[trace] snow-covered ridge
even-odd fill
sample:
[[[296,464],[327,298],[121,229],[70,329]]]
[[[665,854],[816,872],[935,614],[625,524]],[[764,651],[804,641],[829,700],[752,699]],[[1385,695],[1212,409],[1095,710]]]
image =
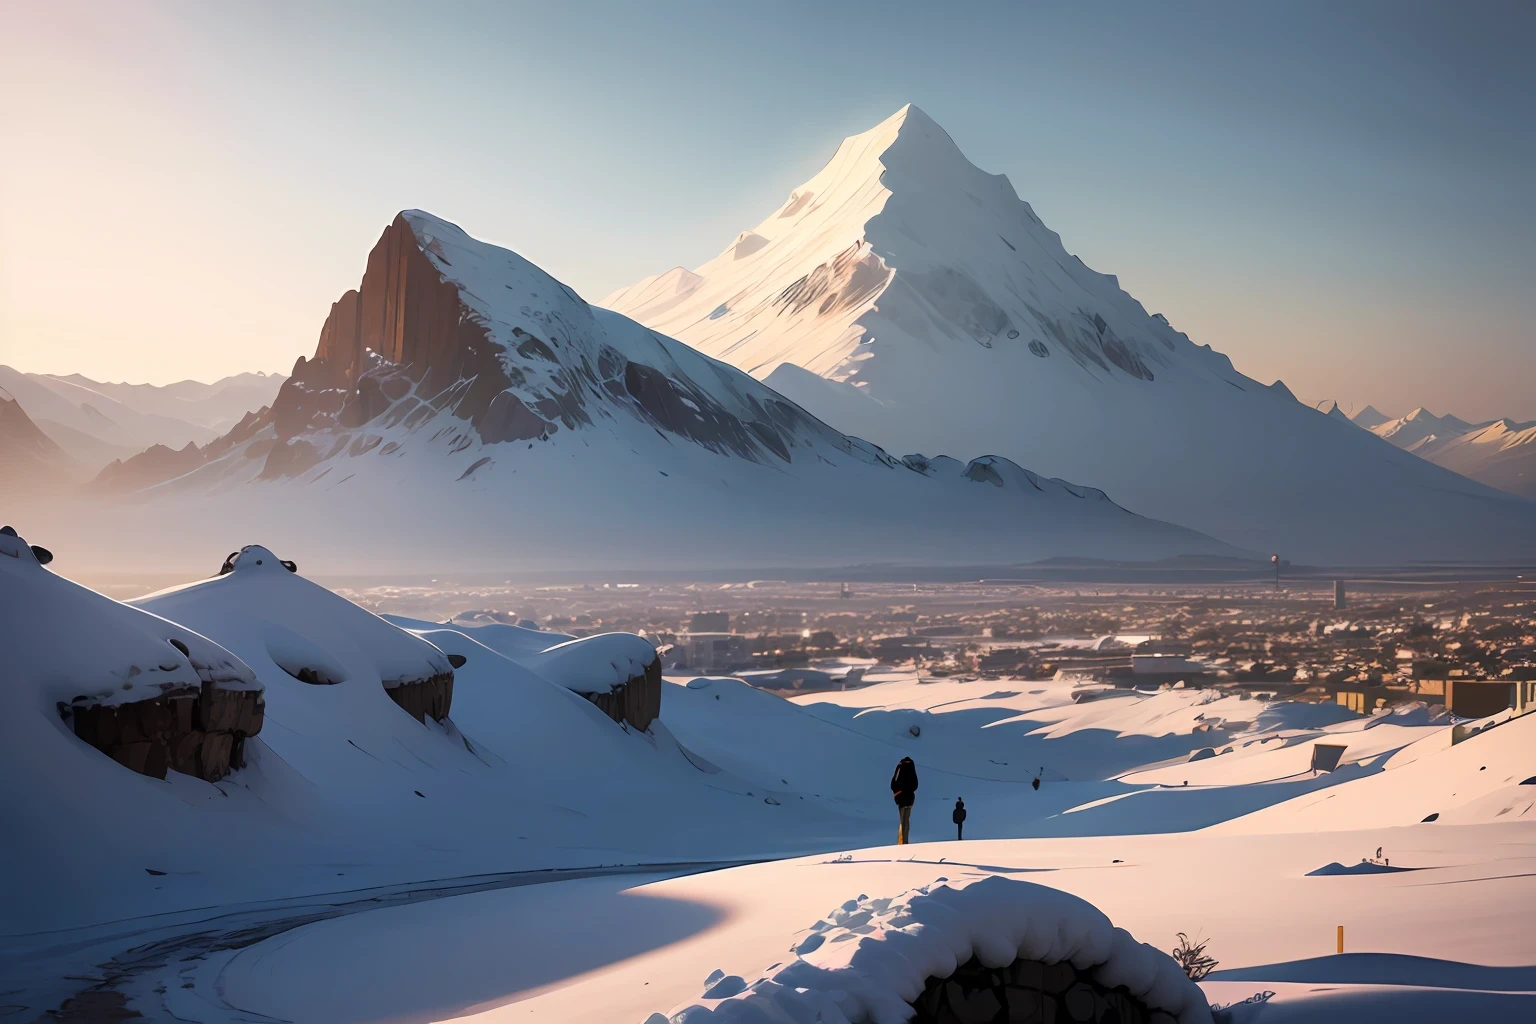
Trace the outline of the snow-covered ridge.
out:
[[[691,272],[679,268],[611,294],[601,302],[765,378],[785,362],[842,382],[858,382],[872,346],[887,341],[891,325],[867,315],[893,305],[880,320],[909,315],[927,324],[923,333],[940,336],[956,327],[974,344],[1022,349],[1044,359],[1054,348],[1091,371],[1152,380],[1155,365],[1166,365],[1184,337],[1119,290],[1115,277],[1095,273],[1062,250],[1060,241],[1019,198],[1005,176],[986,174],[968,162],[948,134],[921,110],[910,104],[867,132],[846,138],[825,168],[793,193],[782,208],[744,234],[763,240],[744,257],[734,242],[721,256]],[[1200,349],[1216,373],[1234,374],[1224,357]],[[969,245],[981,237],[991,240],[987,253],[968,253]],[[1064,302],[1075,308],[1067,321],[1053,311]],[[999,294],[1017,297],[1010,311],[995,301]]]
[[[768,1024],[904,1024],[913,1016],[913,1005],[930,978],[947,978],[974,956],[986,967],[999,968],[1021,959],[1049,964],[1068,962],[1108,988],[1123,987],[1150,1009],[1171,1014],[1182,1024],[1208,1024],[1212,1016],[1205,996],[1166,953],[1137,941],[1089,903],[1071,894],[994,874],[962,886],[944,885],[945,879],[891,898],[853,898],[813,926],[791,950],[796,958],[750,983],[738,977],[712,977],[702,1001],[665,1017],[655,1013],[645,1024],[707,1024],[713,1022]]]

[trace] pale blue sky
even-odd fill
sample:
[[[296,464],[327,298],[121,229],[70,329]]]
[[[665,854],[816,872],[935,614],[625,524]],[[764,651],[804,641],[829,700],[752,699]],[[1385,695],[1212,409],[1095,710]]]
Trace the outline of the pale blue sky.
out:
[[[976,164],[1007,176],[1074,253],[1259,379],[1284,378],[1300,396],[1403,412],[1417,403],[1464,416],[1536,416],[1536,203],[1531,185],[1536,158],[1536,5],[1517,3],[809,3],[662,2],[529,4],[0,2],[0,121],[7,153],[0,165],[0,361],[28,369],[154,381],[286,367],[311,350],[330,302],[359,278],[367,250],[396,209],[421,206],[520,252],[593,299],[650,272],[703,262],[772,209],[851,135],[913,101],[940,122]]]

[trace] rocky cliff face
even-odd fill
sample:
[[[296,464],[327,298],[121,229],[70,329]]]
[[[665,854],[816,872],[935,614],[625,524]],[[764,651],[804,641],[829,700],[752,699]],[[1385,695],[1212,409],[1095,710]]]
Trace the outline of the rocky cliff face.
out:
[[[322,329],[314,358],[299,359],[272,408],[278,436],[284,441],[321,427],[358,428],[394,408],[393,422],[422,419],[444,407],[473,426],[482,440],[491,442],[540,436],[549,426],[510,395],[498,402],[512,382],[498,359],[499,352],[482,321],[461,300],[458,288],[443,277],[421,249],[409,223],[402,214],[391,223],[371,252],[359,290],[348,290],[334,305]]]
[[[227,690],[206,682],[198,689],[187,688],[166,693],[151,699],[116,705],[93,704],[83,700],[67,710],[76,735],[130,770],[162,780],[170,769],[214,783],[245,764],[245,739],[259,733],[264,720],[265,705],[261,690]]]

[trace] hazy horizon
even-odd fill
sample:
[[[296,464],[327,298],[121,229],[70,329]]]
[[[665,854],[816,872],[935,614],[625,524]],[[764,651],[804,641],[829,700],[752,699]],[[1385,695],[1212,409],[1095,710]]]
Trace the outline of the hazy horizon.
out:
[[[844,136],[867,129],[910,100],[929,112],[981,169],[1006,175],[1072,252],[1257,380],[1283,379],[1299,397],[1401,415],[1417,405],[1469,419],[1536,418],[1533,254],[1536,208],[1527,185],[1536,139],[1521,98],[1536,90],[1527,54],[1536,37],[1536,13],[1512,3],[1453,10],[1418,4],[1291,5],[1281,10],[1205,5],[1048,10],[991,5],[941,12],[918,5],[779,5],[774,13],[696,4],[588,4],[547,11],[460,5],[428,12],[396,4],[218,8],[170,2],[105,8],[67,3],[15,10],[0,49],[5,128],[16,152],[0,175],[13,197],[0,254],[0,362],[25,370],[155,383],[287,369],[312,350],[330,303],[359,280],[368,249],[398,209],[422,207],[526,256],[592,300],[646,275],[710,259],[820,167]]]

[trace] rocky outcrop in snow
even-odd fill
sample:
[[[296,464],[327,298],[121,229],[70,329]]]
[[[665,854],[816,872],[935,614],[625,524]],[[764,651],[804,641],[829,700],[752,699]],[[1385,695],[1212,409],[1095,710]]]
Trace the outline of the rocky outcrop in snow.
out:
[[[265,706],[260,691],[227,689],[206,682],[198,689],[175,689],[151,699],[116,705],[93,704],[87,700],[70,704],[69,717],[76,736],[129,769],[154,778],[164,779],[169,769],[213,783],[245,765],[245,742],[262,730]]]
[[[245,740],[261,731],[264,715],[263,688],[250,668],[233,654],[196,632],[83,588],[44,569],[33,547],[8,528],[0,532],[0,677],[41,703],[52,704],[77,737],[135,772],[163,780],[170,769],[214,782],[243,765]]]
[[[608,633],[567,641],[521,659],[524,664],[548,678],[584,696],[616,722],[627,723],[641,731],[647,730],[661,711],[662,666],[655,648],[640,635],[626,633]]]

